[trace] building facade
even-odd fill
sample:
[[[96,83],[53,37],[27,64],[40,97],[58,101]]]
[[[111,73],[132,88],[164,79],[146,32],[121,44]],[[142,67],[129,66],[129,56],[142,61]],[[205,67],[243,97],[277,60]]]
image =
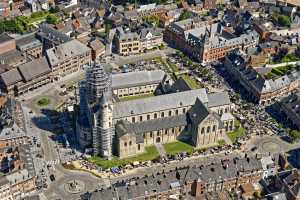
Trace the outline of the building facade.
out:
[[[247,57],[241,52],[233,52],[226,56],[224,64],[225,67],[231,75],[233,80],[237,80],[243,87],[247,92],[250,99],[255,102],[261,104],[269,104],[277,98],[287,95],[290,92],[295,90],[300,87],[300,73],[297,69],[288,74],[278,77],[272,79],[268,79],[259,73],[253,68],[249,65],[249,61]]]
[[[227,53],[232,51],[235,49],[241,49],[246,50],[251,47],[255,47],[259,41],[259,37],[258,33],[254,31],[238,36],[228,32],[223,28],[221,24],[217,23],[210,24],[200,21],[196,18],[194,18],[172,23],[166,30],[164,36],[164,40],[169,44],[183,51],[192,57],[204,63],[212,62],[225,57]]]

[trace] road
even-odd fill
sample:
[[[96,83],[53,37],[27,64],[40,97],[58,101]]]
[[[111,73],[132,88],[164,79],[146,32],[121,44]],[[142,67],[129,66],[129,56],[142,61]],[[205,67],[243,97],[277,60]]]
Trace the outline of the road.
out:
[[[38,175],[42,167],[46,174],[46,178],[48,182],[49,186],[44,192],[38,191],[37,194],[42,194],[43,199],[53,200],[52,199],[70,200],[74,200],[79,199],[79,197],[82,193],[72,195],[64,191],[64,185],[69,181],[76,179],[84,182],[85,184],[84,192],[89,191],[93,191],[100,185],[104,185],[105,181],[90,174],[90,173],[78,171],[73,171],[65,169],[59,162],[59,155],[56,149],[56,145],[54,141],[49,138],[53,135],[51,132],[44,130],[38,127],[46,127],[51,129],[51,125],[50,120],[40,114],[33,113],[29,113],[30,109],[23,105],[22,106],[25,118],[26,128],[28,133],[30,137],[36,137],[39,144],[40,141],[43,154],[43,158],[37,158],[33,153],[34,162],[34,166]],[[52,183],[49,178],[50,174],[54,174],[56,180]],[[33,119],[40,117],[42,118],[39,120],[35,120],[35,123],[32,123]],[[49,172],[46,167],[47,165],[51,165]],[[36,150],[32,149],[32,153]],[[31,148],[36,148],[35,146],[34,146]]]

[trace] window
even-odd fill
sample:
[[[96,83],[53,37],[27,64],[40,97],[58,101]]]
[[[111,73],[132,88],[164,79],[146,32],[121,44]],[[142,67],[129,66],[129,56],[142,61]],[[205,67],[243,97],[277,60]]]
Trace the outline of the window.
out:
[[[150,115],[148,114],[147,116],[147,120],[150,120]]]
[[[157,136],[160,136],[160,131],[157,131]]]
[[[145,140],[145,133],[143,133],[143,137]]]
[[[228,108],[225,108],[225,113],[229,112],[228,111]]]
[[[161,115],[161,117],[164,117],[164,112],[162,112]]]
[[[201,130],[201,134],[204,134],[205,130],[204,126]]]
[[[157,117],[157,113],[154,114],[154,119],[158,118]]]
[[[140,121],[143,121],[143,116],[140,116]]]
[[[124,142],[124,146],[127,147],[127,142]]]
[[[129,146],[133,145],[132,144],[132,141],[129,141]]]
[[[165,133],[166,136],[168,132],[166,128]]]
[[[173,115],[172,114],[172,111],[169,111],[169,116]]]
[[[140,144],[138,144],[138,150],[140,150]]]
[[[183,113],[187,112],[186,111],[186,108],[183,108]]]
[[[175,112],[176,114],[177,115],[178,115],[178,111],[177,108]]]
[[[213,129],[212,131],[215,132],[216,130],[216,124],[215,126],[214,124]]]
[[[150,133],[150,138],[154,137],[153,136],[153,133],[151,131]]]
[[[208,126],[207,129],[207,133],[210,133],[210,126]]]
[[[135,123],[135,117],[132,117],[132,123]]]

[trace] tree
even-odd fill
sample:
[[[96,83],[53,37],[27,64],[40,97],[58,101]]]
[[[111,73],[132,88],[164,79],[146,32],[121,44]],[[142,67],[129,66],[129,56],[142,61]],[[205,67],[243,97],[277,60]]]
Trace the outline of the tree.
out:
[[[184,20],[192,17],[192,13],[188,11],[182,11],[184,12],[180,15],[179,20],[180,22],[180,20]]]
[[[290,133],[290,134],[294,139],[299,140],[300,138],[300,131],[294,130],[293,129]]]
[[[49,24],[56,24],[60,21],[58,17],[54,14],[49,14],[46,18],[46,22]]]
[[[58,6],[52,6],[49,11],[51,12],[49,13],[58,13],[60,10]]]
[[[290,27],[291,23],[291,21],[290,17],[283,15],[279,15],[278,20],[278,22],[281,26]]]

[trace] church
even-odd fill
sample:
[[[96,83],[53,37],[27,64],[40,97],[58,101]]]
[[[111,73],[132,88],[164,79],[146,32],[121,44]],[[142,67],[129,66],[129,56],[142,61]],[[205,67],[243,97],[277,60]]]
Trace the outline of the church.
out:
[[[86,70],[86,79],[80,83],[79,96],[80,102],[77,109],[76,126],[76,130],[79,143],[82,149],[92,149],[94,154],[102,156],[111,160],[112,155],[117,155],[121,158],[133,156],[145,152],[145,147],[160,143],[164,144],[180,140],[188,141],[197,148],[205,147],[210,145],[217,144],[219,140],[224,139],[225,134],[234,130],[234,118],[231,112],[233,108],[233,104],[231,103],[227,92],[207,93],[204,88],[198,89],[191,89],[181,78],[174,82],[167,74],[160,70],[151,71],[133,72],[118,74],[111,74],[100,64],[96,62]],[[123,96],[133,96],[147,94],[149,93],[155,94],[155,96],[125,101],[121,101]]]

